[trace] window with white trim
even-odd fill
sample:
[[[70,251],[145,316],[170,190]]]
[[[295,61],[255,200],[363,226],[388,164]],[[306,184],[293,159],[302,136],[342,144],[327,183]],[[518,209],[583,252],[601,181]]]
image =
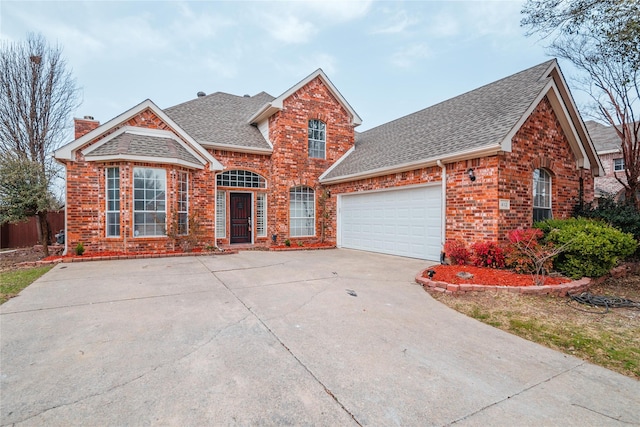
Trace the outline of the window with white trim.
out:
[[[163,169],[145,168],[134,168],[134,236],[138,237],[147,236],[162,236],[166,235],[166,171]]]
[[[311,119],[308,124],[308,154],[310,158],[316,158],[325,159],[326,133],[326,126],[324,122],[316,119]]]
[[[266,236],[266,193],[258,193],[257,196],[256,232],[258,237],[262,237]]]
[[[313,188],[301,186],[290,189],[290,237],[315,236],[315,194]]]
[[[535,169],[533,175],[533,218],[534,222],[552,218],[552,206],[551,185],[552,183],[551,176],[545,169]]]
[[[217,191],[216,200],[216,237],[222,238],[226,236],[226,193],[223,191]]]
[[[613,159],[613,161],[614,171],[617,172],[623,171],[625,170],[625,166],[624,159],[622,158],[615,158],[617,159]]]
[[[189,174],[185,171],[179,171],[177,174],[177,197],[178,195],[177,204],[178,226],[178,232],[180,235],[184,235],[188,234],[189,211],[188,182]]]
[[[111,167],[106,169],[106,237],[120,237],[120,182],[119,167]]]
[[[260,175],[253,172],[242,170],[228,170],[217,175],[217,185],[223,187],[255,188],[266,188],[266,180]]]

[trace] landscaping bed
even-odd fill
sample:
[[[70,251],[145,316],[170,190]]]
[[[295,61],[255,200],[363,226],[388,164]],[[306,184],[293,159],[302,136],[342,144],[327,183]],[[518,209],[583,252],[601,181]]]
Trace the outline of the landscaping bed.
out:
[[[453,293],[437,292],[430,292],[435,299],[459,312],[490,325],[551,348],[618,372],[631,378],[640,379],[640,308],[636,307],[606,309],[602,307],[590,306],[577,303],[570,298],[553,295],[529,295],[518,292],[500,292],[495,289],[484,292]],[[610,276],[592,282],[588,288],[588,292],[595,295],[614,296],[640,302],[640,266],[636,264],[625,269],[625,273],[617,277]]]

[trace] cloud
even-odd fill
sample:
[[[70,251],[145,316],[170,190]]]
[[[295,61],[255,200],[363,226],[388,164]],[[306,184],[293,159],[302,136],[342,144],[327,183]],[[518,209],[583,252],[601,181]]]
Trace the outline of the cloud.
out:
[[[300,44],[308,42],[318,31],[315,25],[308,21],[302,20],[293,14],[288,13],[286,14],[269,14],[263,15],[264,29],[269,33],[271,37],[281,42],[292,44]]]
[[[417,19],[409,17],[405,10],[399,10],[390,19],[391,23],[389,23],[382,27],[377,29],[372,32],[374,34],[395,34],[404,32],[410,27],[416,24],[418,21]]]
[[[401,68],[407,68],[411,67],[414,63],[421,59],[428,58],[431,54],[429,47],[425,44],[414,44],[407,47],[396,52],[391,56],[390,61],[394,66]]]
[[[459,19],[456,14],[448,13],[444,11],[441,11],[430,18],[427,27],[427,32],[431,35],[440,38],[444,38],[457,36],[460,32],[461,24]]]
[[[372,0],[360,1],[326,0],[320,1],[305,1],[260,3],[261,9],[255,11],[256,22],[275,40],[289,44],[302,44],[310,42],[322,31],[336,25],[341,25],[365,17],[369,11],[372,4]]]
[[[219,35],[223,31],[233,27],[237,25],[236,21],[222,14],[220,10],[217,10],[218,14],[203,10],[194,11],[188,3],[179,3],[177,6],[179,14],[170,25],[171,31],[174,36],[185,41],[198,41],[212,39]]]

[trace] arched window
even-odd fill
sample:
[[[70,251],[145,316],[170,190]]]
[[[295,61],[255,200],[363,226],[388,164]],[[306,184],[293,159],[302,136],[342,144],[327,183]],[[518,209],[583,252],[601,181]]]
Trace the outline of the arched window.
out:
[[[262,176],[252,172],[243,170],[229,170],[217,175],[217,185],[223,187],[257,188],[266,188],[266,181]]]
[[[315,236],[315,197],[314,190],[309,187],[299,186],[290,189],[290,237],[311,236]]]
[[[325,159],[326,131],[326,127],[325,123],[319,120],[314,119],[309,121],[308,134],[308,154],[310,158],[316,158]]]
[[[541,221],[552,217],[552,196],[551,189],[552,179],[550,174],[545,169],[535,169],[533,175],[533,221]]]

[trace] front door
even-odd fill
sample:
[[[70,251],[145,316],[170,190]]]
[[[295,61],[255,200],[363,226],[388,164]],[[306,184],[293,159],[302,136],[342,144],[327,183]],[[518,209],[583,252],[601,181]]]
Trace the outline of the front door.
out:
[[[230,243],[251,243],[251,193],[230,193],[230,216],[231,228]]]

